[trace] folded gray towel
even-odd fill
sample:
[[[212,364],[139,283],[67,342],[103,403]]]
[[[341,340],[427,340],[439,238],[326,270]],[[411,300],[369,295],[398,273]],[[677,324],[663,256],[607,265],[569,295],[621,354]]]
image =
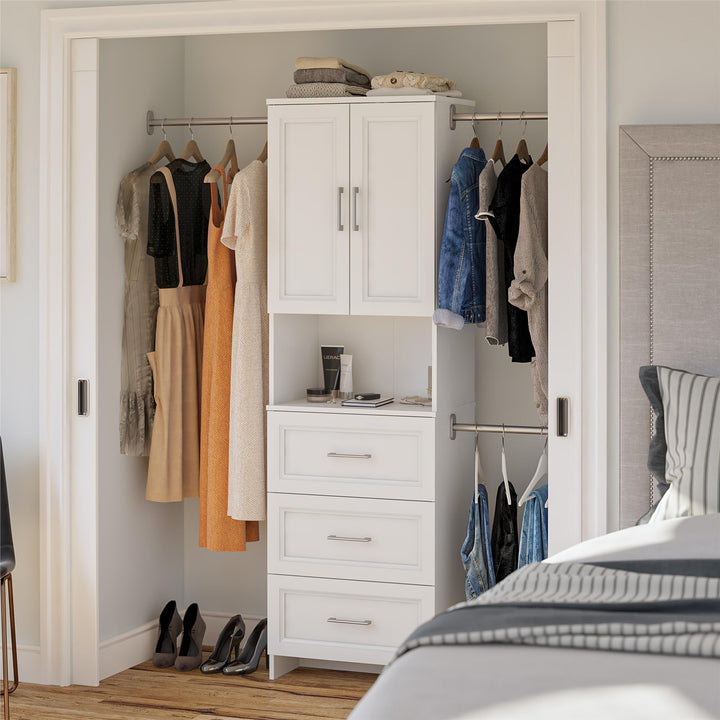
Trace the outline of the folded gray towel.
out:
[[[298,84],[302,84],[318,82],[327,83],[341,83],[363,87],[370,89],[370,79],[366,76],[349,69],[343,68],[314,68],[312,69],[299,69],[294,71],[294,82]]]
[[[313,83],[294,84],[289,86],[286,92],[286,97],[291,98],[339,97],[358,96],[364,96],[368,90],[357,86],[339,83],[325,83],[315,82]]]

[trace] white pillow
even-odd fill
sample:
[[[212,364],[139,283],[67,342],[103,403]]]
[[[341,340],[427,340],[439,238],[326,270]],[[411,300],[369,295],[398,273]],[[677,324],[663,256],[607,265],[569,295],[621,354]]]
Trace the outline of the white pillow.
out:
[[[657,371],[664,412],[665,436],[667,448],[665,460],[665,478],[670,486],[650,519],[650,523],[671,518],[720,513],[720,378],[714,378],[658,366]]]
[[[659,523],[635,526],[594,538],[573,546],[550,557],[544,562],[592,562],[636,560],[685,559],[693,558],[702,559],[717,559],[720,563],[720,514],[686,518],[678,518]]]

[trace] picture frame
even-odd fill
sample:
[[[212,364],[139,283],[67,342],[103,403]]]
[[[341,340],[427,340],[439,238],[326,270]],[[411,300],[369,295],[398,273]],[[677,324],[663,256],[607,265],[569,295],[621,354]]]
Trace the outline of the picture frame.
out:
[[[13,68],[0,68],[0,282],[13,282],[15,277],[16,223],[16,188],[17,158],[16,145],[17,123],[17,70]]]

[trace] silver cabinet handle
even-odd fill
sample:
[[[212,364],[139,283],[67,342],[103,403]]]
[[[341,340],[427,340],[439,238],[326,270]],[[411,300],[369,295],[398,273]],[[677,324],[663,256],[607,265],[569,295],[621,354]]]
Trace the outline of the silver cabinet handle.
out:
[[[360,459],[371,459],[373,455],[369,453],[359,454],[352,454],[342,453],[328,452],[327,455],[328,458],[337,458]]]
[[[327,536],[327,540],[332,540],[352,542],[359,542],[366,543],[372,541],[372,537],[359,537],[339,536],[332,534]]]
[[[344,192],[344,187],[338,187],[337,192],[337,227],[338,231],[344,231],[344,226],[342,223],[342,196]]]
[[[359,231],[359,226],[357,220],[357,197],[361,188],[354,186],[352,190],[353,198],[352,221],[354,231]]]
[[[372,620],[367,619],[365,620],[360,620],[344,619],[332,617],[327,618],[327,622],[332,623],[367,626],[372,625]]]

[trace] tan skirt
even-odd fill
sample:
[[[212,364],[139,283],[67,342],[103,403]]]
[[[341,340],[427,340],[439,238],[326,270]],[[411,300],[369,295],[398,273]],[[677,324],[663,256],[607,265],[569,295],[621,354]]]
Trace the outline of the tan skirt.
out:
[[[146,496],[147,500],[161,502],[181,501],[185,497],[197,497],[199,490],[200,421],[202,364],[204,321],[205,286],[184,286],[176,288],[160,289],[156,331],[155,351],[147,354],[153,375],[156,407],[150,454]]]

